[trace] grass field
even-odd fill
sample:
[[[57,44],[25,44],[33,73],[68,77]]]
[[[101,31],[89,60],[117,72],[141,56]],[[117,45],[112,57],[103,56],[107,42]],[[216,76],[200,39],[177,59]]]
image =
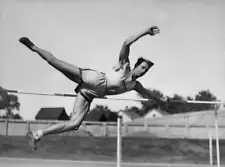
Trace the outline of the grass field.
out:
[[[39,147],[37,151],[32,152],[28,146],[26,137],[22,136],[0,136],[0,156],[5,157],[35,158],[57,159],[74,160],[87,160],[96,161],[100,159],[103,161],[116,161],[116,138],[98,137],[85,137],[53,136],[49,136],[43,139],[39,144]],[[122,158],[124,162],[135,162],[164,163],[180,163],[203,164],[209,164],[209,151],[208,140],[197,140],[175,139],[142,138],[134,137],[127,137],[123,139]],[[220,141],[221,164],[225,164],[225,159],[222,157],[225,153],[225,141]],[[215,141],[214,144],[214,160],[216,160],[215,153]]]

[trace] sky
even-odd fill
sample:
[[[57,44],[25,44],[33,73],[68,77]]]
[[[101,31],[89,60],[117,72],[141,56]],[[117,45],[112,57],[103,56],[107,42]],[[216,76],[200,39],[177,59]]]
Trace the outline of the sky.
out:
[[[141,31],[150,26],[159,26],[161,33],[155,36],[145,36],[131,46],[130,56],[131,66],[133,66],[139,56],[149,59],[155,63],[154,67],[143,77],[138,80],[146,87],[160,90],[164,95],[171,96],[176,93],[184,97],[188,96],[192,97],[202,90],[209,90],[219,99],[225,101],[225,92],[224,88],[225,82],[225,9],[225,1],[221,0],[147,0],[68,0],[61,1],[57,0],[0,0],[0,85],[6,89],[15,89],[21,91],[53,93],[51,92],[73,93],[77,84],[70,81],[59,72],[50,66],[42,59],[37,54],[32,52],[17,41],[21,36],[27,36],[38,46],[49,51],[60,59],[83,68],[92,68],[106,73],[111,71],[113,66],[117,63],[119,52],[124,40],[130,36]],[[18,95],[21,104],[20,111],[21,116],[25,119],[33,119],[41,107],[65,107],[68,114],[72,113],[74,98],[22,95]],[[91,109],[96,105],[106,105],[113,110],[119,110],[129,106],[135,106],[140,107],[140,103],[129,101],[116,101],[94,100]],[[137,98],[137,94],[133,91],[114,97],[129,98]]]

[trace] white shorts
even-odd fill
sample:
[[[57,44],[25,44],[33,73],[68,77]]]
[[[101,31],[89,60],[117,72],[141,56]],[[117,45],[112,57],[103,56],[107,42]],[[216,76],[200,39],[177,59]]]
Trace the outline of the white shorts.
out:
[[[77,93],[80,92],[83,97],[87,100],[91,102],[94,98],[100,98],[105,96],[106,94],[107,86],[107,82],[105,76],[105,74],[101,72],[91,69],[81,69],[81,81],[75,89],[76,94]]]

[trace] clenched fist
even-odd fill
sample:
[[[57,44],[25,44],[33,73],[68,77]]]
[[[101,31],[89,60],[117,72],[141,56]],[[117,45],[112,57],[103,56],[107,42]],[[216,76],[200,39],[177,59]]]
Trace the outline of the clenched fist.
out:
[[[153,36],[159,33],[160,31],[160,30],[157,26],[153,26],[153,27],[148,28],[147,33],[152,36]]]

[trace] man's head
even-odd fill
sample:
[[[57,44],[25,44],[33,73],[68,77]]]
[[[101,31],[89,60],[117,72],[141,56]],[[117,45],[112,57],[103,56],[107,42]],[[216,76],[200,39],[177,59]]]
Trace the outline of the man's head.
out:
[[[136,63],[135,63],[133,71],[132,69],[132,74],[135,79],[136,79],[144,75],[154,64],[154,63],[149,60],[145,59],[141,57],[139,58],[138,59]]]

